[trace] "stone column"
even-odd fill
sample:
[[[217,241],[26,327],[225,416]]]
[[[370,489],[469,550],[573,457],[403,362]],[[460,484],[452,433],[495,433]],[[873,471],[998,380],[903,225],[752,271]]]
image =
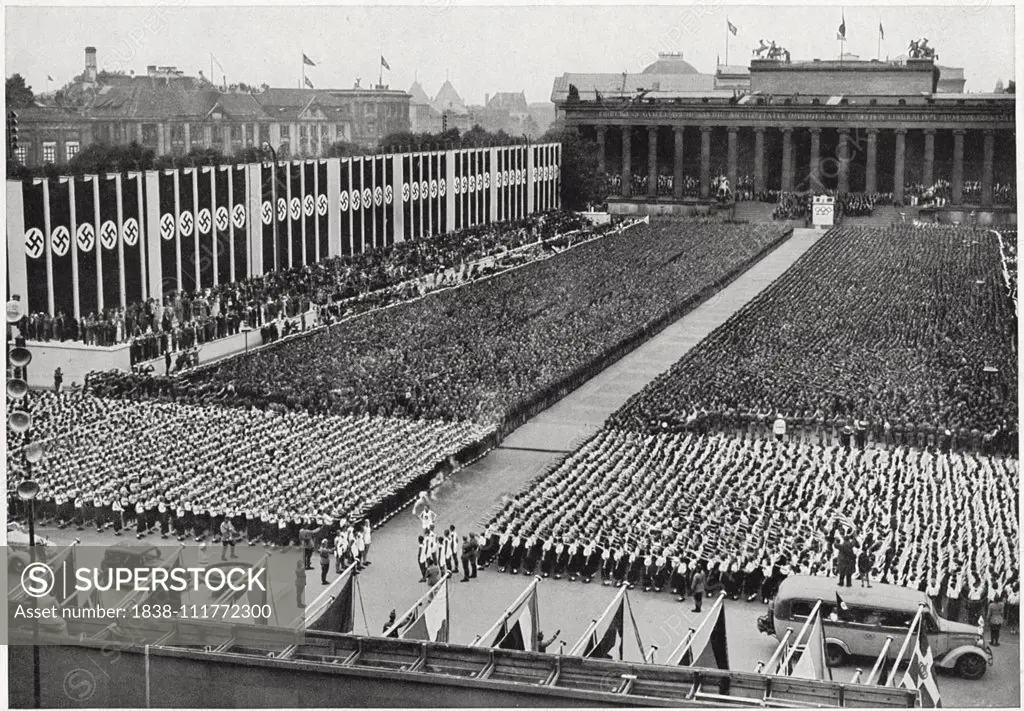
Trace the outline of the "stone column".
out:
[[[837,147],[838,171],[838,183],[837,188],[840,193],[849,193],[849,165],[850,161],[849,146],[849,129],[845,128],[838,129],[839,141]]]
[[[213,127],[207,124],[203,126],[203,147],[208,149],[212,148],[213,140]]]
[[[727,176],[731,190],[735,191],[738,180],[737,172],[738,152],[738,127],[729,127],[727,130]]]
[[[877,145],[878,129],[871,128],[867,130],[867,150],[866,161],[865,192],[870,193],[877,192]]]
[[[922,181],[926,189],[934,184],[934,161],[935,133],[935,129],[928,129],[924,131],[924,161]]]
[[[621,191],[621,195],[628,198],[631,194],[631,126],[626,125],[621,127],[622,141]]]
[[[820,178],[820,137],[821,129],[817,128],[809,128],[811,138],[809,164],[809,179],[810,189],[812,190],[821,185]]]
[[[225,155],[231,155],[232,151],[231,130],[231,125],[225,125],[221,127],[221,132],[222,150]]]
[[[905,176],[905,145],[906,129],[896,129],[895,135],[896,139],[894,157],[893,182],[894,203],[902,203],[904,200]]]
[[[761,127],[754,128],[755,134],[754,165],[754,188],[755,192],[760,192],[765,189],[764,170],[764,137],[765,129]]]
[[[164,155],[168,152],[167,149],[168,142],[169,125],[162,122],[157,124],[157,155],[160,156]]]
[[[278,151],[281,144],[280,124],[276,122],[270,124],[269,131],[269,141],[275,152]]]
[[[701,154],[700,177],[700,196],[703,198],[708,198],[710,194],[710,187],[711,181],[710,170],[711,148],[711,135],[712,127],[708,126],[700,126],[701,136]]]
[[[599,171],[603,181],[606,171],[606,135],[607,127],[603,125],[597,125],[596,129],[598,149]]]
[[[141,145],[144,145],[143,140],[144,134],[143,129],[143,125],[140,121],[136,125],[136,136],[135,140]]]
[[[993,205],[993,181],[994,159],[994,144],[995,134],[993,129],[985,129],[984,133],[983,156],[983,167],[981,184],[981,202],[982,206],[989,207]]]
[[[674,128],[674,157],[673,188],[673,195],[675,199],[679,200],[683,198],[684,190],[683,160],[684,158],[684,127],[678,126]]]
[[[187,154],[191,149],[191,124],[187,122],[183,124],[184,142],[184,152]]]
[[[964,146],[964,129],[957,129],[953,131],[954,137],[953,164],[951,187],[951,200],[952,204],[962,204],[963,200],[963,168]]]
[[[648,188],[647,193],[649,197],[657,197],[658,192],[657,187],[658,171],[657,158],[658,126],[652,126],[648,128]]]
[[[792,192],[794,181],[792,141],[792,137],[793,129],[789,127],[782,128],[783,139],[782,162],[782,175],[781,188],[783,192]]]

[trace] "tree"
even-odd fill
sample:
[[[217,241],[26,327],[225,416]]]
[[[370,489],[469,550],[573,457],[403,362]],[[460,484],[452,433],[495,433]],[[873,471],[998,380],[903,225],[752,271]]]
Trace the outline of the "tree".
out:
[[[358,144],[342,140],[332,143],[328,148],[327,153],[328,157],[335,158],[354,156],[360,156],[366,154],[367,150]]]
[[[103,142],[97,142],[88,146],[77,154],[67,165],[66,171],[71,174],[96,174],[106,172],[115,172],[133,170],[148,170],[154,168],[155,152],[151,149],[147,148],[136,142],[126,145],[114,145]]]
[[[590,204],[604,202],[604,176],[599,174],[599,150],[596,142],[584,140],[576,130],[551,129],[540,138],[541,142],[561,143],[561,190],[562,204],[566,209],[583,210]]]
[[[34,101],[34,94],[31,87],[27,86],[24,77],[17,73],[6,78],[5,91],[5,97],[8,110],[27,107],[33,105]]]

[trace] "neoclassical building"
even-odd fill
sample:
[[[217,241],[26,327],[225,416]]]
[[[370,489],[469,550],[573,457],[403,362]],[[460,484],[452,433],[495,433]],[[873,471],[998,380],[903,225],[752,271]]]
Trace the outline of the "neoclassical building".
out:
[[[617,189],[622,198],[635,202],[684,200],[685,185],[699,183],[699,197],[709,198],[714,177],[727,176],[732,186],[742,179],[756,191],[836,190],[841,192],[892,193],[894,202],[903,203],[908,186],[928,186],[947,180],[950,205],[974,204],[987,207],[1007,199],[1015,182],[1015,95],[1004,93],[963,93],[963,70],[937,66],[930,58],[890,62],[854,60],[816,61],[751,60],[749,67],[720,67],[714,75],[702,74],[677,55],[663,55],[640,75],[565,74],[555,80],[552,96],[560,121],[599,142],[602,170],[622,178]],[[642,194],[634,194],[636,184],[644,185]]]

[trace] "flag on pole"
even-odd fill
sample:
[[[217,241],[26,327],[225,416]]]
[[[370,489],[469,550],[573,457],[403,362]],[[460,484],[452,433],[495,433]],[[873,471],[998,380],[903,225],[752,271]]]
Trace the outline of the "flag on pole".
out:
[[[844,620],[849,619],[849,608],[837,590],[836,595],[836,614],[840,620]]]
[[[684,649],[673,652],[666,663],[672,665],[712,668],[728,670],[729,665],[724,604],[724,596],[720,596],[707,616],[685,644]]]
[[[47,76],[47,80],[49,81],[53,81],[53,80],[52,76],[48,74]]]
[[[446,575],[444,579],[418,601],[411,611],[399,625],[406,624],[405,628],[400,630],[398,636],[407,639],[425,640],[445,643],[449,642],[449,609],[448,586],[450,575]]]
[[[825,646],[820,607],[812,622],[800,656],[793,668],[791,676],[806,679],[820,680],[831,679],[831,674],[826,665]]]
[[[939,692],[934,677],[934,660],[927,637],[922,625],[918,625],[913,650],[911,654],[907,669],[900,684],[901,687],[917,691],[919,695],[918,706],[924,708],[938,708],[942,706]]]
[[[883,25],[880,20],[878,29],[879,31],[879,38],[883,40],[884,40],[884,30]]]
[[[471,646],[481,646],[528,651],[537,651],[537,636],[539,629],[539,612],[537,596],[537,585],[540,579],[539,575],[505,612],[500,620],[474,641]]]
[[[733,36],[737,35],[738,29],[735,25],[728,20],[728,17],[727,20],[727,26],[729,31]]]
[[[838,29],[837,35],[837,39],[844,40],[846,39],[845,13],[843,12],[841,24]]]
[[[573,647],[570,655],[580,655],[590,658],[612,659],[612,651],[618,646],[618,659],[623,660],[625,593],[627,588],[622,588],[620,592],[589,630]]]
[[[313,66],[318,66],[309,58],[303,52],[302,56],[303,62],[304,65]]]
[[[490,646],[505,649],[511,649],[529,651],[536,651],[536,642],[539,629],[539,615],[536,588],[534,588],[526,600],[505,620]]]
[[[311,81],[308,77],[303,77],[305,85],[310,89],[314,89],[315,87]]]
[[[388,63],[383,55],[381,55],[380,59],[382,67],[390,71],[390,67]]]

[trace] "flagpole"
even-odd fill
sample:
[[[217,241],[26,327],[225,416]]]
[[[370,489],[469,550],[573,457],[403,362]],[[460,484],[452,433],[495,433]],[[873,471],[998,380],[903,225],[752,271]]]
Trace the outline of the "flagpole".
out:
[[[729,22],[727,17],[726,38],[726,50],[725,52],[726,64],[727,67],[729,63],[728,61],[729,53],[729,33],[730,35],[729,26]]]
[[[790,647],[781,665],[782,668],[786,669],[786,674],[789,674],[790,663],[792,662],[792,657],[797,647],[805,637],[805,631],[807,636],[809,636],[813,624],[816,618],[820,617],[820,612],[822,601],[818,600],[797,635],[793,643]]]
[[[723,591],[716,600],[708,614],[701,622],[696,629],[691,627],[686,637],[667,658],[666,664],[673,665],[678,665],[688,646],[696,636],[697,632],[701,631],[708,623],[712,624],[717,623],[717,614],[711,614],[717,612],[720,614],[721,610],[724,606],[725,592]]]
[[[484,634],[479,636],[470,646],[476,647],[482,639],[489,638],[494,631],[511,616],[513,611],[522,605],[537,586],[541,580],[541,576],[536,575],[529,585],[519,597],[507,608],[499,619]]]
[[[909,629],[899,653],[894,662],[887,680],[884,686],[892,686],[893,684],[898,665],[903,659],[904,654],[909,646],[910,640],[915,630],[921,622],[923,613],[925,606],[921,604]]]
[[[442,579],[428,590],[422,597],[417,600],[407,612],[400,617],[396,619],[395,623],[383,633],[383,637],[388,637],[408,620],[416,614],[420,607],[421,603],[426,604],[433,600],[436,593],[442,585],[446,585],[451,575],[451,572],[446,572]]]
[[[611,612],[617,603],[620,603],[622,597],[626,594],[627,589],[624,585],[598,618],[592,621],[579,640],[569,651],[568,655],[573,656],[581,653],[589,636],[596,628]]]

